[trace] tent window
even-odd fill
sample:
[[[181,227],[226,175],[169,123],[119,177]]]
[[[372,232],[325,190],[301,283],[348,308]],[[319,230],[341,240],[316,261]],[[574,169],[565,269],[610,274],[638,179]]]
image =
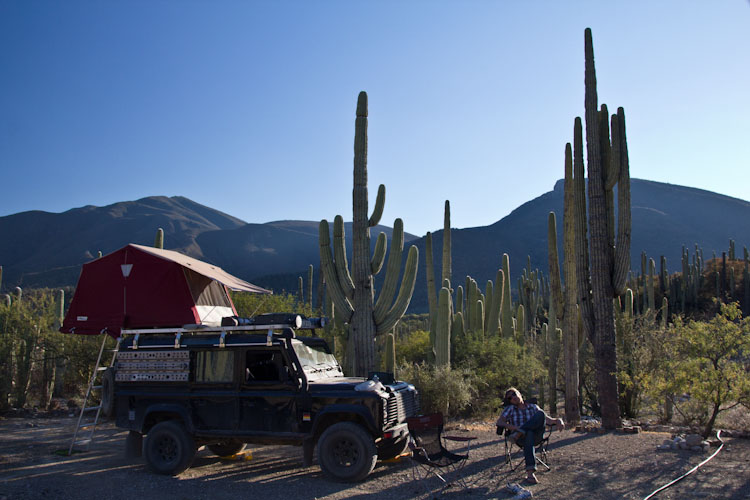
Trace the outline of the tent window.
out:
[[[199,305],[220,306],[231,307],[228,297],[223,286],[219,282],[195,272],[187,268],[183,268],[185,276],[187,281],[195,304]]]
[[[234,376],[234,351],[220,350],[222,351],[200,351],[196,353],[195,374],[194,380],[198,383],[222,383],[233,382]]]

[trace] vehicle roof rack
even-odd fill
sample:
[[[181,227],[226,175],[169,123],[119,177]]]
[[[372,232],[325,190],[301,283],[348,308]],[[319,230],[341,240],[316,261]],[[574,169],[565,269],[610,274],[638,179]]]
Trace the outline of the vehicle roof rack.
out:
[[[326,318],[308,318],[301,315],[272,313],[248,318],[243,318],[235,316],[222,318],[222,326],[210,326],[194,324],[171,328],[125,329],[121,330],[121,336],[135,336],[130,349],[138,349],[139,337],[158,334],[175,335],[174,348],[178,350],[181,346],[181,338],[186,334],[207,334],[216,333],[220,334],[220,347],[224,347],[226,336],[233,333],[267,332],[267,342],[269,346],[273,337],[290,339],[295,337],[295,329],[312,329],[324,327],[327,323]],[[278,334],[275,330],[281,330]]]

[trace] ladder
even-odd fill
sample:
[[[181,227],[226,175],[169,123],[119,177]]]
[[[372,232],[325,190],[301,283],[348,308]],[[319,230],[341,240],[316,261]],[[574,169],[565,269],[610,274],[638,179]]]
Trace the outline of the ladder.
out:
[[[81,408],[68,452],[68,457],[72,454],[75,446],[83,446],[87,452],[90,443],[92,442],[94,433],[98,424],[102,408],[101,399],[102,382],[101,377],[104,371],[113,366],[120,346],[120,338],[118,338],[114,349],[104,350],[109,336],[105,334],[101,345],[93,372],[88,385],[86,393]],[[99,404],[91,406],[87,406],[92,396],[93,391],[99,391]],[[112,355],[108,366],[102,366],[102,359],[105,352],[113,354]],[[84,415],[90,416],[95,410],[93,420],[84,421]],[[80,439],[78,434],[87,434],[88,435]]]

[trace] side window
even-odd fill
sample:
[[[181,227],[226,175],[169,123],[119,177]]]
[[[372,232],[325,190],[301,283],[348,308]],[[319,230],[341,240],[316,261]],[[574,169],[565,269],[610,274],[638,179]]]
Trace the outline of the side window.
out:
[[[215,351],[200,351],[196,352],[194,379],[196,383],[224,383],[233,382],[234,378],[234,352],[229,350],[219,350]]]
[[[275,382],[284,381],[289,378],[282,352],[279,350],[248,350],[246,354],[245,379],[246,383],[263,382]]]

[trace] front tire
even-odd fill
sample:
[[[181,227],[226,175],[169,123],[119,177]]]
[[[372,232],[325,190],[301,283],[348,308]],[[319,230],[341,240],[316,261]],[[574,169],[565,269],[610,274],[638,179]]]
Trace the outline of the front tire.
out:
[[[186,431],[183,426],[174,421],[166,421],[157,424],[147,433],[144,444],[144,453],[148,466],[156,473],[168,475],[176,475],[189,468],[196,454],[196,448],[194,440]]]
[[[377,458],[377,450],[372,436],[359,425],[349,422],[342,422],[333,425],[325,430],[321,436],[318,446],[318,458],[322,471],[333,480],[345,482],[355,482],[364,479],[374,468]]]
[[[230,440],[223,441],[218,443],[209,444],[208,447],[213,453],[220,457],[224,457],[233,455],[243,450],[246,444],[237,440],[230,439]]]

